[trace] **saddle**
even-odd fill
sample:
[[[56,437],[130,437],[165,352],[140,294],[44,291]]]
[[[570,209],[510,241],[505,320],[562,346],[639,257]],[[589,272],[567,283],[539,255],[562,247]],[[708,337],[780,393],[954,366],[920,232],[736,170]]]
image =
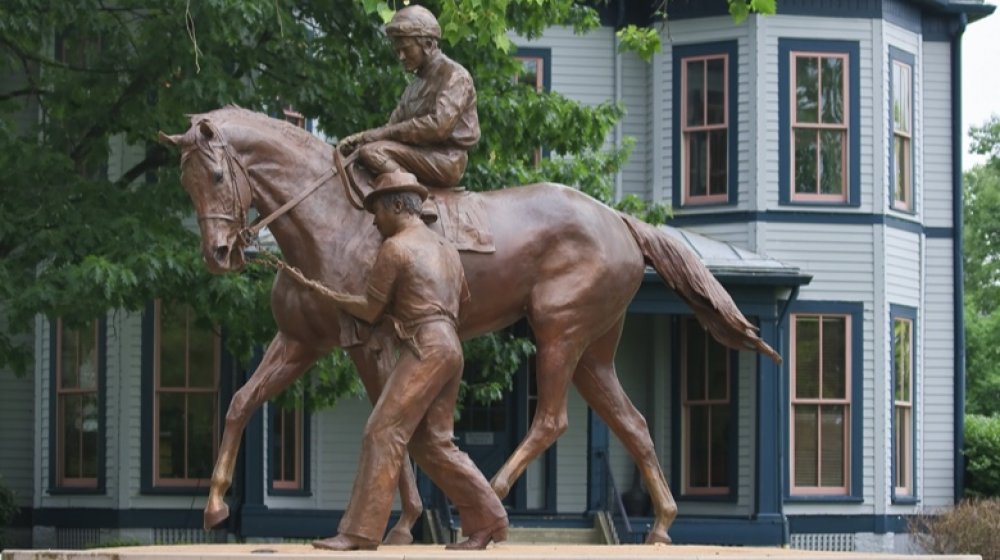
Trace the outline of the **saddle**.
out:
[[[447,188],[438,188],[430,187],[428,201],[436,210],[437,220],[427,225],[434,231],[452,243],[459,251],[489,254],[495,252],[492,224],[487,214],[480,194],[467,190],[463,187]],[[372,190],[371,184],[374,178],[368,170],[359,164],[353,154],[345,159],[344,168],[354,186],[361,192],[355,193],[362,198]]]

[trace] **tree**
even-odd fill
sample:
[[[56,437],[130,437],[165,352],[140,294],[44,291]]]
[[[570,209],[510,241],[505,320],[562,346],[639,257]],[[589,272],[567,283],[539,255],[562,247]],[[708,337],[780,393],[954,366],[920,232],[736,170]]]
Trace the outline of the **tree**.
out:
[[[967,379],[967,408],[969,413],[989,415],[1000,409],[1000,347],[996,344],[1000,337],[1000,117],[995,116],[982,126],[972,128],[973,150],[978,153],[991,156],[987,163],[975,167],[964,174],[964,310],[966,331]]]
[[[177,156],[154,143],[157,131],[179,132],[188,127],[184,114],[207,111],[229,103],[273,113],[288,105],[319,122],[328,135],[340,137],[384,122],[406,80],[380,30],[399,2],[290,0],[113,0],[5,0],[0,6],[0,234],[0,309],[7,328],[0,328],[0,366],[28,372],[33,355],[15,340],[30,330],[37,313],[79,324],[114,309],[138,311],[155,297],[190,304],[203,321],[223,328],[229,349],[244,359],[275,332],[267,302],[272,272],[254,263],[241,275],[209,276],[200,260],[196,233],[185,223],[191,206],[179,184]],[[424,3],[439,15],[443,30],[442,49],[471,69],[477,83],[483,139],[471,156],[465,182],[479,190],[546,179],[576,185],[605,202],[611,202],[611,174],[623,163],[627,151],[601,148],[623,110],[612,102],[587,108],[556,93],[539,93],[513,83],[519,65],[510,55],[509,31],[531,38],[553,24],[571,25],[582,32],[599,24],[595,8],[573,0],[491,0],[485,10],[483,0],[431,0]],[[483,348],[505,353],[483,393],[494,394],[530,345],[513,339],[493,338]],[[336,354],[319,369],[325,390],[312,394],[333,397],[358,387],[348,364]],[[110,155],[126,150],[140,155],[124,169],[108,165]],[[631,211],[663,217],[664,209],[629,202]],[[533,156],[538,146],[568,157],[551,157],[536,165]]]

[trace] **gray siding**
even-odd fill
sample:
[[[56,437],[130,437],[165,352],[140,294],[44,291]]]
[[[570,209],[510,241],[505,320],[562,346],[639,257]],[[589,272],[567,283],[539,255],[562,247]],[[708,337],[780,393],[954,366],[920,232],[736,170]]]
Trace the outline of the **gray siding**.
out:
[[[927,255],[924,309],[920,317],[923,334],[923,363],[917,376],[918,414],[921,422],[918,426],[918,463],[922,468],[918,473],[918,492],[925,507],[950,506],[954,500],[954,365],[954,303],[952,254],[954,245],[950,239],[928,239],[925,246]]]
[[[922,275],[921,266],[921,235],[892,228],[884,228],[885,242],[885,282],[888,299],[892,303],[915,307],[919,307]]]
[[[614,53],[614,30],[605,26],[594,30],[585,35],[576,35],[570,27],[553,27],[546,30],[541,37],[530,41],[522,38],[514,38],[515,42],[521,46],[551,49],[551,88],[565,96],[588,105],[595,105],[612,100],[615,92],[614,83],[615,70]]]
[[[587,506],[587,475],[588,407],[578,392],[570,389],[568,401],[568,416],[569,428],[557,441],[557,469],[556,506],[559,513],[577,513],[585,511]]]
[[[923,150],[919,152],[923,162],[922,181],[918,184],[922,192],[924,224],[929,227],[951,227],[953,207],[952,168],[952,146],[951,129],[952,125],[951,64],[951,48],[948,42],[924,42],[921,55],[916,64],[921,68],[922,81],[917,83],[917,90],[922,93],[923,105],[923,118],[918,120],[923,123]]]
[[[631,314],[627,318],[615,361],[618,377],[629,398],[644,417],[659,399],[650,384],[653,375],[663,375],[669,373],[654,371],[652,365],[654,339],[652,326],[653,316]],[[635,464],[617,437],[611,431],[609,441],[609,452],[612,474],[619,490],[623,492],[633,484]],[[663,344],[669,343],[664,339]]]
[[[650,143],[652,117],[649,104],[650,66],[632,53],[622,53],[618,55],[621,59],[622,78],[621,83],[622,102],[625,104],[626,114],[621,124],[623,135],[634,139],[635,143],[628,161],[621,173],[623,194],[632,194],[646,200],[651,198],[651,180],[649,170],[653,156]]]
[[[33,476],[35,471],[35,380],[31,369],[19,378],[10,370],[3,368],[0,372],[0,451],[0,483],[14,492],[17,503],[22,506],[31,506],[35,497]],[[30,347],[36,343],[30,335],[18,339],[19,342]],[[0,319],[5,328],[6,320]]]
[[[342,509],[346,508],[356,474],[361,444],[361,437],[372,407],[366,399],[360,397],[340,400],[332,409],[315,414],[317,429],[314,433],[313,441],[315,446],[313,452],[318,464],[317,475],[313,477],[313,486],[316,490],[319,507],[326,509]]]

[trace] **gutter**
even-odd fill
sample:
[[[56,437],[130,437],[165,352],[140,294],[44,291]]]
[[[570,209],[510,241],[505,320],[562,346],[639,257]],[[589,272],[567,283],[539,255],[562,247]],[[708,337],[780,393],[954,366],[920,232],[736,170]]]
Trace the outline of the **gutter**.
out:
[[[967,13],[961,12],[956,18],[951,40],[952,150],[953,226],[953,258],[954,308],[953,312],[954,332],[954,450],[953,464],[954,487],[954,502],[958,504],[964,493],[964,425],[966,386],[965,367],[963,229],[962,116],[962,102],[961,39],[969,20]],[[987,6],[991,14],[994,6]]]

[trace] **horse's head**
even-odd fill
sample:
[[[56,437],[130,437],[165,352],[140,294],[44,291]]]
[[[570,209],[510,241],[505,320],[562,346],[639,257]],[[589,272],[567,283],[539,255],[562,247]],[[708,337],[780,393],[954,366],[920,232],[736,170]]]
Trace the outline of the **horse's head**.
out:
[[[199,119],[184,135],[167,135],[161,132],[159,136],[161,143],[181,148],[181,182],[192,200],[198,219],[202,240],[203,258],[209,270],[217,274],[241,270],[246,263],[243,251],[244,241],[241,234],[246,225],[246,217],[251,201],[251,189],[246,171],[216,126],[207,119]]]

